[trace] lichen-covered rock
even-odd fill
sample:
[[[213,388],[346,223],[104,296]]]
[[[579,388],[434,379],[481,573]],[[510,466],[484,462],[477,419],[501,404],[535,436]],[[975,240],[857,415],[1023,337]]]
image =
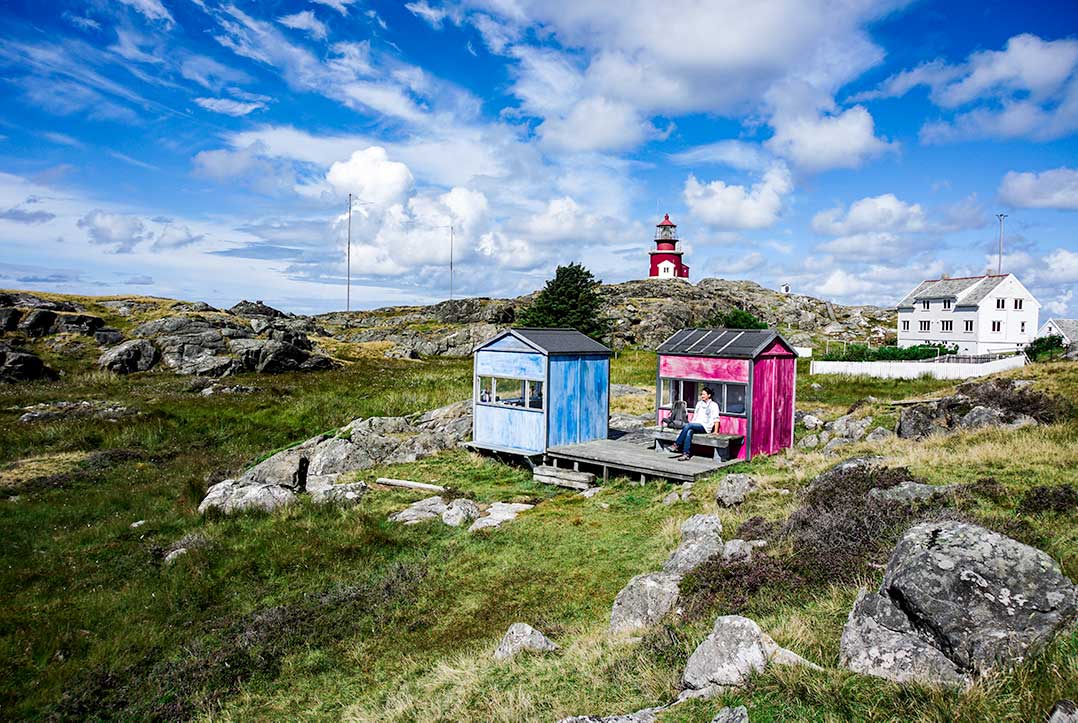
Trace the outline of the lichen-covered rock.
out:
[[[330,504],[345,507],[353,506],[359,503],[369,488],[364,482],[355,482],[353,483],[322,485],[309,487],[310,500],[317,504]]]
[[[241,484],[236,480],[226,480],[210,487],[205,497],[199,506],[199,512],[204,514],[213,508],[227,514],[249,510],[258,510],[268,512],[294,503],[298,500],[292,489],[274,484]]]
[[[805,414],[802,420],[802,422],[806,430],[815,430],[823,427],[824,424],[823,420],[816,416],[811,414]]]
[[[748,709],[744,706],[738,706],[736,707],[724,707],[713,717],[710,723],[749,723]]]
[[[895,435],[892,431],[882,427],[877,427],[866,435],[865,439],[869,442],[875,442],[884,441],[895,437]]]
[[[423,521],[440,517],[447,508],[444,498],[437,496],[433,496],[414,503],[402,510],[389,516],[389,520],[409,525],[413,525]]]
[[[609,628],[612,633],[630,632],[656,624],[675,609],[679,598],[679,585],[682,575],[662,572],[652,572],[633,577],[616,597],[611,611]]]
[[[547,652],[557,650],[558,646],[552,642],[543,634],[526,623],[513,623],[504,635],[494,653],[495,660],[507,660],[522,652]]]
[[[843,664],[855,671],[899,681],[912,680],[945,685],[966,685],[972,678],[1020,661],[1047,642],[1060,628],[1071,623],[1078,614],[1078,592],[1051,557],[1040,551],[977,525],[949,521],[914,525],[899,541],[888,564],[880,592],[862,595],[848,618],[841,647]]]
[[[734,615],[717,617],[711,632],[689,657],[682,679],[686,691],[681,698],[710,697],[725,688],[742,686],[752,674],[761,671],[770,663],[789,665],[810,664],[798,655],[779,646],[750,619]]]
[[[632,713],[607,716],[576,716],[560,719],[557,723],[656,723],[658,713],[665,709],[665,706],[660,706],[640,710]]]
[[[906,503],[910,504],[929,501],[946,497],[954,493],[960,486],[956,484],[944,485],[932,485],[910,481],[906,481],[889,488],[873,488],[868,493],[868,497],[872,499]]]
[[[457,527],[476,519],[480,516],[480,510],[477,504],[469,499],[459,498],[451,501],[441,515],[443,522],[447,525]]]
[[[722,524],[718,516],[714,515],[696,514],[685,521],[681,527],[681,540],[679,546],[663,566],[663,572],[683,574],[689,572],[712,557],[723,552],[723,542],[721,538]]]
[[[728,563],[733,562],[745,562],[751,559],[754,549],[768,545],[765,540],[753,540],[733,539],[725,542],[723,546],[722,555],[723,561]]]
[[[507,522],[514,520],[519,514],[533,508],[533,504],[519,503],[510,503],[494,502],[487,509],[484,515],[475,520],[469,528],[470,532],[491,528],[496,528]]]
[[[740,473],[726,475],[720,482],[716,490],[715,496],[716,502],[723,506],[730,507],[737,505],[743,502],[748,494],[755,488],[756,484],[753,478],[749,475]]]

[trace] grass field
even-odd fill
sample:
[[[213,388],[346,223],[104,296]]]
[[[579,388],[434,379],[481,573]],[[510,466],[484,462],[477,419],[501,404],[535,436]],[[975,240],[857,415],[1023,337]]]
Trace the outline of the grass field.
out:
[[[591,500],[535,484],[523,469],[461,451],[358,475],[367,482],[382,474],[444,484],[484,501],[533,501],[541,504],[501,529],[475,535],[436,523],[404,527],[386,521],[387,515],[424,495],[403,490],[370,492],[353,510],[323,509],[305,503],[278,513],[202,519],[195,510],[206,485],[284,446],[362,416],[406,414],[467,397],[470,387],[470,360],[392,361],[357,355],[345,369],[309,375],[253,376],[236,380],[262,389],[253,395],[200,397],[187,380],[160,372],[125,378],[70,369],[61,382],[0,388],[0,528],[5,532],[0,552],[0,718],[246,719],[307,718],[374,720],[549,720],[570,714],[617,714],[670,701],[685,661],[723,606],[698,610],[631,643],[604,633],[613,597],[631,576],[658,568],[676,543],[679,521],[696,512],[713,511],[714,479],[696,485],[694,502],[665,507],[659,502],[671,488],[655,482],[640,488],[618,479]],[[725,703],[746,703],[754,720],[1038,720],[1059,697],[1078,698],[1078,638],[1072,633],[1017,670],[960,694],[863,678],[838,669],[838,636],[859,586],[879,583],[871,573],[853,583],[816,578],[796,589],[764,587],[740,606],[779,642],[825,667],[823,671],[769,669],[736,695],[677,707],[664,720],[706,721]],[[870,452],[887,454],[930,482],[969,482],[991,475],[1002,485],[1000,495],[955,500],[961,512],[1047,551],[1078,579],[1078,520],[1073,512],[1023,512],[1022,497],[1032,486],[1074,482],[1078,461],[1078,422],[1073,421],[1008,432],[986,430],[916,443],[899,440],[843,448],[844,457]],[[737,510],[718,510],[729,538],[751,516],[780,520],[797,506],[797,491],[834,459],[796,452],[742,465],[760,480],[760,490]],[[885,400],[942,393],[947,383],[810,377],[800,370],[798,407],[837,416],[868,394],[881,400],[857,411],[894,423]],[[103,399],[134,406],[140,414],[111,423],[84,419],[19,425],[17,408],[46,400]],[[556,654],[495,665],[489,656],[506,627],[523,620],[546,632],[562,649]],[[1078,365],[1048,364],[1021,371],[1043,388],[1078,398]],[[653,386],[655,357],[645,352],[623,352],[614,363],[613,382]],[[204,545],[166,567],[162,551],[189,533],[205,537]]]

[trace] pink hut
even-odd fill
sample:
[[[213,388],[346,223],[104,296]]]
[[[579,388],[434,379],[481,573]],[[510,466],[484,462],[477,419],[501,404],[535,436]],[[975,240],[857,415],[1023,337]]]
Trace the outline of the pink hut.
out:
[[[658,349],[656,393],[658,423],[668,416],[673,402],[685,399],[691,416],[701,388],[709,386],[721,412],[720,433],[743,436],[743,443],[735,457],[747,460],[758,454],[772,454],[792,445],[793,437],[796,371],[796,351],[774,330],[684,329],[671,336]]]

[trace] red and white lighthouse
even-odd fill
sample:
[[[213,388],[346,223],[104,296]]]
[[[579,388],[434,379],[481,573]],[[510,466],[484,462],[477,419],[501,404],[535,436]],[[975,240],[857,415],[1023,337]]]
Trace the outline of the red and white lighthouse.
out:
[[[658,224],[655,237],[656,249],[650,252],[650,277],[665,278],[689,278],[689,267],[683,263],[676,230],[677,226],[669,219],[669,214],[665,214],[663,221]]]

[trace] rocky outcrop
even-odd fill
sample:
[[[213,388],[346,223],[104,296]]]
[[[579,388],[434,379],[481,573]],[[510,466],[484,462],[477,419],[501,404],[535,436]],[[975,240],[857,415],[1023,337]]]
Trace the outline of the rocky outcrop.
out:
[[[98,363],[101,368],[120,374],[148,371],[159,359],[158,351],[152,343],[143,339],[134,339],[120,344],[104,352],[101,356]]]
[[[13,348],[5,344],[0,343],[0,383],[13,383],[26,381],[53,380],[58,378],[57,372],[44,364],[40,357],[30,352]]]
[[[1071,623],[1078,614],[1078,592],[1051,557],[1040,551],[992,531],[966,523],[938,522],[915,525],[901,538],[888,563],[882,585],[877,592],[862,592],[852,609],[842,635],[841,662],[851,670],[900,682],[915,681],[936,685],[967,686],[977,677],[1017,662],[1049,641],[1057,631]]]
[[[94,418],[103,420],[114,421],[126,416],[137,414],[135,410],[117,403],[99,400],[63,401],[36,404],[21,408],[23,412],[18,421],[22,424],[53,421],[63,419]]]
[[[276,318],[288,316],[286,314],[265,304],[260,300],[253,302],[246,300],[242,300],[229,309],[229,313],[239,316],[250,317],[265,317]]]
[[[474,521],[469,528],[469,532],[474,532],[479,530],[499,527],[504,523],[514,520],[521,513],[534,508],[533,504],[494,502],[488,507],[483,515]]]
[[[838,448],[866,438],[866,433],[873,423],[872,417],[855,418],[853,414],[847,414],[829,422],[824,422],[817,417],[807,414],[803,420],[813,419],[811,428],[806,422],[806,429],[813,429],[815,433],[805,436],[798,443],[798,447],[806,449],[814,449],[823,445],[824,454],[832,454]]]
[[[467,400],[409,417],[359,418],[330,435],[318,435],[290,448],[277,453],[249,469],[237,478],[226,480],[210,488],[199,510],[219,509],[227,513],[248,508],[270,509],[292,501],[285,492],[295,495],[309,492],[315,497],[315,488],[329,484],[343,473],[359,471],[376,465],[413,461],[455,446],[469,434],[471,429],[471,406]],[[335,489],[329,492],[318,492],[317,497],[339,498],[348,494]],[[435,516],[439,516],[447,508],[443,500]]]
[[[526,623],[513,623],[502,638],[493,655],[494,659],[501,661],[507,660],[522,652],[534,652],[539,653],[557,650],[558,646],[549,640],[546,636]]]
[[[900,414],[897,435],[902,438],[919,439],[934,435],[985,427],[998,427],[1011,429],[1054,421],[1067,413],[1069,406],[1066,400],[1036,391],[1021,380],[994,379],[986,381],[961,384],[954,395],[905,407]]]
[[[691,655],[682,676],[682,681],[685,689],[680,699],[704,697],[711,697],[730,687],[742,687],[752,674],[762,671],[768,664],[815,666],[796,654],[779,646],[751,620],[740,616],[733,615],[717,617],[710,634]]]
[[[399,512],[390,515],[388,520],[407,525],[414,525],[424,521],[436,518],[440,518],[447,509],[447,504],[441,496],[434,496],[413,503]]]
[[[84,310],[81,306],[73,302],[48,300],[26,292],[6,292],[0,294],[0,307],[19,307],[27,309],[43,309],[60,312],[80,312]]]
[[[479,517],[481,513],[479,506],[475,502],[461,497],[450,502],[441,514],[442,522],[449,526],[458,527]]]

